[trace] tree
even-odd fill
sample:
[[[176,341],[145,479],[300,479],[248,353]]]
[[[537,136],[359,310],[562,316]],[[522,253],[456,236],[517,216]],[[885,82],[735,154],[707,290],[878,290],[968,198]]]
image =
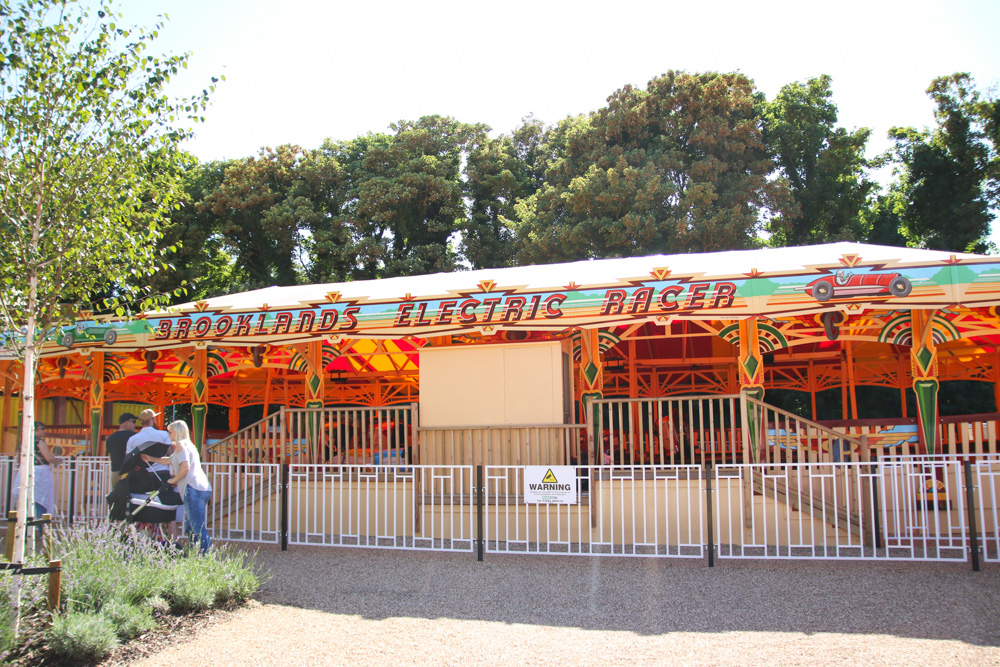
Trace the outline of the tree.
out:
[[[862,210],[862,216],[863,224],[866,230],[865,242],[880,245],[906,247],[906,239],[901,232],[905,203],[898,189],[892,187],[887,194],[878,194],[867,208]]]
[[[193,158],[182,173],[176,194],[175,207],[164,222],[158,245],[161,249],[175,248],[170,258],[170,266],[154,275],[153,284],[155,291],[162,293],[177,293],[182,286],[186,290],[179,297],[186,301],[197,300],[230,293],[240,280],[234,259],[221,232],[219,218],[206,210],[202,201],[222,184],[226,163],[222,162],[196,163]]]
[[[294,285],[300,283],[301,267],[299,259],[302,243],[300,222],[287,206],[282,206],[290,196],[298,178],[298,168],[303,156],[300,146],[284,145],[275,148],[263,148],[258,156],[236,160],[225,165],[223,181],[197,204],[198,213],[215,215],[219,232],[228,249],[235,257],[237,288],[247,290],[276,285]]]
[[[543,123],[529,116],[511,135],[502,135],[494,139],[486,139],[471,150],[465,170],[470,210],[468,219],[462,231],[461,254],[475,268],[507,267],[514,265],[518,251],[516,234],[509,221],[514,218],[517,201],[531,196],[542,186],[548,163],[544,149],[548,132]]]
[[[355,274],[357,241],[354,226],[348,223],[349,216],[344,216],[351,204],[349,198],[347,173],[337,158],[331,142],[327,140],[320,148],[306,153],[299,167],[299,178],[292,197],[283,205],[289,210],[288,215],[295,215],[305,227],[304,246],[306,257],[304,272],[310,283],[338,282],[352,280]]]
[[[1000,204],[1000,163],[998,157],[997,119],[1000,115],[1000,101],[982,99],[970,76],[964,72],[933,80],[927,92],[935,103],[936,127],[932,129],[892,128],[888,134],[895,143],[892,153],[899,181],[897,186],[905,202],[902,231],[909,245],[962,252],[982,252],[986,250],[993,216],[989,209]]]
[[[866,176],[865,146],[871,131],[863,127],[852,132],[836,127],[838,107],[832,102],[831,77],[824,75],[801,83],[796,82],[783,87],[773,102],[763,104],[764,138],[780,177],[777,185],[787,190],[768,226],[772,245],[780,246],[813,244],[847,240],[862,240],[866,233],[862,213],[874,184]]]
[[[457,253],[452,246],[453,238],[462,227],[466,218],[461,165],[472,147],[481,141],[487,130],[486,126],[465,124],[448,117],[426,116],[416,121],[401,121],[390,126],[394,134],[370,134],[350,141],[325,145],[326,154],[337,162],[344,171],[344,203],[334,223],[350,230],[354,243],[355,264],[353,279],[370,279],[456,270]]]
[[[633,256],[659,252],[689,252],[751,247],[757,244],[760,208],[764,201],[771,164],[764,148],[752,81],[740,74],[670,72],[649,82],[645,91],[627,86],[610,96],[606,107],[589,116],[565,119],[551,131],[547,141],[553,157],[540,190],[518,204],[515,226],[520,244],[520,263],[565,261],[593,257]]]
[[[0,249],[0,312],[4,347],[23,359],[23,423],[20,452],[21,485],[14,548],[14,562],[23,562],[28,497],[32,480],[34,385],[38,352],[52,331],[84,310],[110,311],[123,316],[132,308],[146,309],[154,301],[137,276],[148,280],[163,264],[157,245],[160,223],[172,199],[163,175],[173,173],[180,160],[178,144],[189,132],[174,126],[175,119],[192,120],[204,107],[208,91],[191,100],[175,101],[163,93],[168,80],[185,64],[187,55],[159,58],[146,53],[161,26],[148,30],[118,27],[111,3],[102,0],[95,12],[57,0],[22,0],[15,6],[0,4],[3,27],[0,36],[0,130],[4,136],[0,148]],[[110,295],[97,304],[94,294]],[[148,192],[159,192],[159,197],[150,201]]]

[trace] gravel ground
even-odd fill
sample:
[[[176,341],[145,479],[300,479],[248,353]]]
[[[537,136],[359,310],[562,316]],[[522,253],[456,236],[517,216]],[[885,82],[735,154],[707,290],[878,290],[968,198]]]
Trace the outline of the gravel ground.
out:
[[[271,578],[262,589],[259,601],[133,664],[152,667],[229,665],[508,664],[556,664],[569,665],[648,664],[722,665],[875,664],[1000,665],[1000,568],[992,566],[974,574],[969,566],[900,563],[722,562],[710,570],[704,562],[633,558],[491,555],[478,564],[473,555],[294,546],[288,553],[262,547],[258,558]]]

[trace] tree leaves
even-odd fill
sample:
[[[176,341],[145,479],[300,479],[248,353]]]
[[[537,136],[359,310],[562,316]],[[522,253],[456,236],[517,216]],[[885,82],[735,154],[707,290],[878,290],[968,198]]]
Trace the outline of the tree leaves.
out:
[[[7,93],[0,101],[0,128],[5,139],[0,148],[0,248],[0,278],[7,286],[0,301],[0,313],[7,343],[17,350],[59,323],[67,322],[81,310],[126,314],[152,306],[157,299],[147,278],[164,265],[156,247],[164,214],[171,205],[180,154],[176,145],[191,132],[170,122],[168,118],[189,119],[181,107],[204,108],[206,96],[174,102],[162,92],[171,74],[186,57],[140,57],[154,37],[140,29],[124,30],[111,23],[111,3],[103,2],[93,17],[86,8],[47,0],[26,0],[19,5],[17,17],[5,26],[0,45],[4,64],[0,79]],[[38,323],[26,342],[15,333],[24,331],[30,316]],[[156,198],[145,196],[156,188]]]
[[[593,257],[630,256],[662,252],[688,252],[750,247],[757,243],[759,207],[763,204],[767,175],[771,169],[760,133],[752,82],[740,74],[670,72],[649,82],[645,91],[626,86],[611,96],[606,107],[589,116],[567,119],[550,131],[548,152],[555,156],[545,173],[545,185],[515,206],[520,263],[560,261]]]
[[[764,136],[780,177],[773,185],[772,218],[768,227],[771,245],[800,245],[848,240],[862,240],[867,232],[864,226],[862,212],[875,185],[866,175],[865,145],[871,132],[866,128],[850,131],[836,127],[837,107],[832,101],[831,78],[825,75],[802,83],[792,83],[783,87],[774,101],[763,105]]]
[[[993,218],[989,208],[1000,206],[1000,138],[997,134],[997,120],[1000,115],[1000,102],[996,99],[983,100],[970,76],[964,72],[933,80],[927,92],[935,104],[937,127],[932,129],[893,128],[888,135],[896,142],[891,155],[897,163],[898,193],[905,205],[902,211],[902,231],[910,245],[963,252],[984,252],[987,248],[990,225]]]

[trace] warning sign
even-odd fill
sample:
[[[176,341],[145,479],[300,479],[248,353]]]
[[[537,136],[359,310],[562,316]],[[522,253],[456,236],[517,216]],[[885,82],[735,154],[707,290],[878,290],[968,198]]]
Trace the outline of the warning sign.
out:
[[[525,502],[531,504],[578,504],[576,469],[571,466],[526,466],[524,472],[524,494]]]

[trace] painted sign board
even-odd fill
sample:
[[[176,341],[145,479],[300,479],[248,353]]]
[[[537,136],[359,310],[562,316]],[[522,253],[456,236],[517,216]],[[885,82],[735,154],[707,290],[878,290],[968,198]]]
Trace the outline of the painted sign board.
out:
[[[454,335],[475,332],[488,336],[503,330],[563,331],[575,327],[609,327],[647,321],[666,324],[674,320],[737,320],[753,316],[774,319],[830,313],[988,306],[1000,303],[1000,263],[995,257],[851,244],[605,260],[308,286],[276,287],[186,304],[170,311],[148,313],[133,322],[88,321],[54,332],[49,354],[71,349],[142,350],[223,344],[251,347],[264,344],[279,345],[322,339],[330,344],[346,338],[398,338]]]
[[[526,504],[559,504],[574,505],[578,503],[576,468],[572,466],[525,466],[524,471],[524,486],[523,493]]]

